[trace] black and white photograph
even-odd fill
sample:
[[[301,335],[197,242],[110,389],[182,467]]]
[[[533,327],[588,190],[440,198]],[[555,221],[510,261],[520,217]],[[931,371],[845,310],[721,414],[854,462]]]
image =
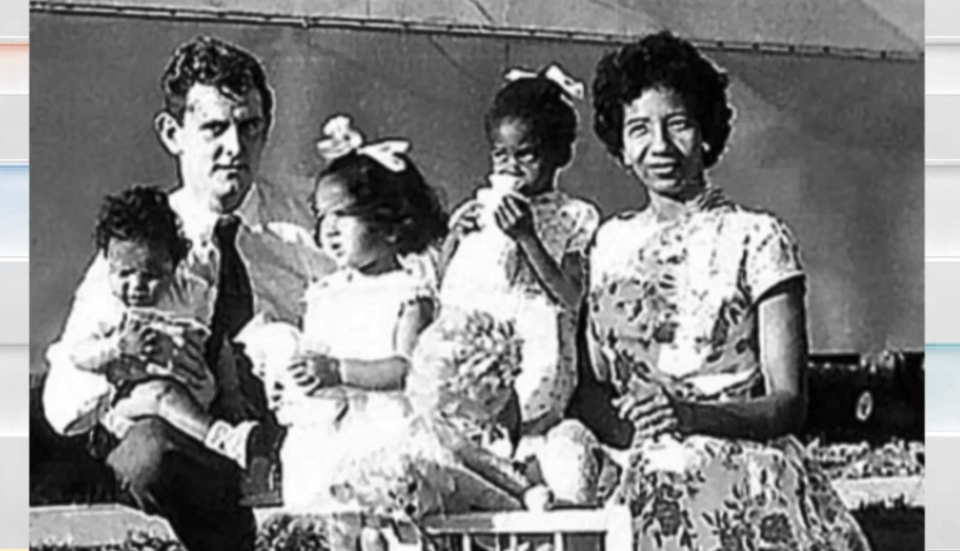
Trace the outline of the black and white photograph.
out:
[[[30,2],[30,548],[39,551],[225,550],[422,551],[884,551],[924,549],[924,9],[923,0],[401,0],[391,1],[143,0],[35,0]]]

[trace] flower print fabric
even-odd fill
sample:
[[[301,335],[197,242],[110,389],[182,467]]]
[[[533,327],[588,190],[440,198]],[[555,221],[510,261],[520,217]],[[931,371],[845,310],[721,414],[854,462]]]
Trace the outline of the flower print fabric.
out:
[[[576,385],[576,352],[574,342],[575,316],[561,307],[546,291],[531,267],[521,261],[517,247],[507,240],[503,251],[486,246],[497,240],[481,231],[466,235],[447,269],[441,288],[441,304],[445,307],[489,312],[499,319],[513,321],[519,334],[524,338],[524,368],[516,384],[525,426],[530,434],[539,433],[560,421]],[[566,255],[584,255],[599,224],[599,211],[591,204],[557,190],[530,199],[536,232],[551,257],[559,264]],[[487,255],[471,254],[471,250],[488,251]]]
[[[589,318],[587,338],[593,342],[620,393],[645,393],[658,383],[691,400],[718,401],[746,399],[762,387],[757,326],[757,306],[767,292],[783,282],[804,277],[799,250],[789,228],[775,216],[736,205],[710,185],[679,218],[665,223],[646,211],[615,217],[602,226],[590,251]],[[632,508],[637,550],[835,550],[862,551],[870,548],[861,530],[818,467],[807,460],[804,448],[790,435],[766,443],[699,436],[636,442],[617,492],[609,499]]]

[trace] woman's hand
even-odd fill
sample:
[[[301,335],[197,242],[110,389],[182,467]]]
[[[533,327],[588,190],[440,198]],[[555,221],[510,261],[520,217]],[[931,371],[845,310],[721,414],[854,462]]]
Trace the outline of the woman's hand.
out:
[[[320,354],[311,354],[297,358],[288,366],[288,370],[296,384],[308,391],[343,384],[339,371],[340,363],[336,358]]]
[[[653,393],[643,396],[628,395],[620,397],[614,400],[614,404],[621,418],[632,423],[635,429],[634,440],[647,439],[654,439],[664,434],[679,432],[681,423],[678,407],[673,398],[669,396],[664,389],[660,388]]]
[[[518,241],[535,237],[535,229],[532,209],[526,200],[514,194],[504,196],[494,211],[494,218],[499,228],[512,239]]]
[[[192,386],[199,387],[207,382],[209,369],[205,357],[205,343],[199,335],[187,334],[179,345],[175,344],[173,348],[173,356],[172,369]]]

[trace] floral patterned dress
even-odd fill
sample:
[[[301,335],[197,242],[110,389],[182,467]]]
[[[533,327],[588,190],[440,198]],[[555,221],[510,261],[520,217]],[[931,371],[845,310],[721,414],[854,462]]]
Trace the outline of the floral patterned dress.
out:
[[[804,276],[798,248],[788,227],[773,215],[744,208],[728,200],[719,189],[709,185],[681,216],[664,223],[647,211],[616,216],[602,226],[590,251],[589,319],[588,336],[615,385],[624,393],[644,393],[659,383],[692,401],[727,401],[747,399],[763,387],[757,332],[757,303],[773,286]],[[637,550],[824,550],[868,551],[869,545],[852,515],[847,511],[824,474],[806,458],[802,445],[791,435],[765,443],[690,435],[682,439],[671,437],[635,443],[629,466],[611,500],[629,505],[634,516]]]
[[[523,370],[516,383],[525,434],[538,435],[560,421],[576,385],[575,314],[564,309],[548,294],[529,265],[522,260],[516,246],[504,236],[506,249],[492,258],[483,254],[487,249],[477,242],[489,237],[483,230],[465,236],[446,271],[440,290],[441,306],[489,312],[500,319],[513,321],[524,340]],[[595,206],[585,201],[556,190],[530,198],[536,233],[553,259],[559,264],[568,255],[583,256],[599,225],[599,212]]]

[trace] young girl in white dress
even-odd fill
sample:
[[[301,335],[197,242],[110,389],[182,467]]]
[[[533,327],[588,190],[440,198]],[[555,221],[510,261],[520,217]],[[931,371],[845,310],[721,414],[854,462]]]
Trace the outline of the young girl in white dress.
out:
[[[600,222],[597,207],[558,189],[558,173],[571,162],[579,122],[572,100],[583,98],[583,85],[566,75],[558,66],[553,65],[534,74],[515,69],[507,74],[508,83],[497,94],[484,122],[491,149],[491,187],[479,189],[476,198],[465,203],[452,216],[451,233],[444,245],[440,263],[442,274],[440,294],[442,307],[486,311],[502,320],[513,320],[523,341],[522,368],[515,385],[520,405],[522,439],[514,457],[523,461],[536,457],[543,478],[561,501],[581,503],[593,501],[599,468],[595,452],[600,447],[584,427],[575,422],[561,420],[576,384],[574,327],[582,293],[582,277],[585,272],[585,250]]]
[[[297,358],[290,366],[289,395],[300,396],[284,404],[282,417],[290,428],[280,455],[283,467],[283,497],[286,508],[316,511],[338,505],[331,492],[357,464],[396,440],[409,416],[409,406],[402,395],[417,335],[434,319],[435,295],[429,280],[404,267],[399,259],[404,255],[421,252],[444,236],[447,219],[435,194],[406,155],[409,143],[397,140],[366,145],[347,117],[335,117],[325,126],[326,139],[318,145],[329,164],[319,176],[311,202],[317,219],[316,240],[338,269],[312,283],[307,290]]]

